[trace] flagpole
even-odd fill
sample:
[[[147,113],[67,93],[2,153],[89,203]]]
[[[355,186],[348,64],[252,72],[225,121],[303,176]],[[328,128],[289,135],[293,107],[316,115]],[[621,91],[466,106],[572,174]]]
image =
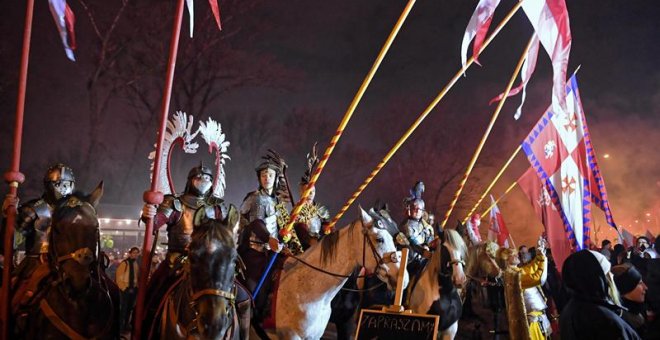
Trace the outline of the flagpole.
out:
[[[493,180],[485,190],[471,210],[468,212],[462,223],[465,224],[470,217],[493,187],[498,180],[499,180],[501,176],[508,167],[512,161],[517,155],[521,151],[522,144],[519,144],[517,148],[504,165],[500,170]]]
[[[485,131],[480,142],[477,147],[463,176],[441,224],[442,227],[444,228],[462,192],[466,182],[472,171],[490,133],[504,105],[516,79],[523,65],[529,50],[531,47],[535,37],[531,37],[524,51],[521,56],[511,77],[503,94],[502,98],[499,102],[497,107],[492,116],[488,126]]]
[[[517,182],[513,182],[499,198],[493,203],[489,206],[489,208],[482,213],[481,216],[484,216],[489,213],[492,208],[504,197],[516,186]]]
[[[13,264],[14,228],[16,222],[17,208],[13,203],[17,200],[18,187],[24,180],[24,176],[20,171],[20,166],[23,124],[28,69],[34,6],[34,0],[27,0],[22,51],[20,67],[16,110],[15,115],[14,138],[11,167],[9,171],[4,174],[4,178],[9,186],[9,192],[6,198],[10,199],[10,203],[6,211],[6,224],[4,238],[4,262],[2,283],[0,301],[1,304],[0,317],[2,324],[2,339],[8,339],[9,331],[9,323],[10,313],[9,308],[11,271]]]
[[[185,0],[177,0],[176,10],[174,18],[174,26],[172,31],[164,92],[161,105],[160,123],[150,190],[144,192],[143,199],[145,204],[156,205],[160,204],[163,200],[163,193],[158,191],[160,179],[158,175],[160,172],[162,153],[162,146],[164,139],[168,118],[174,74],[177,56]],[[148,275],[150,269],[151,259],[149,256],[152,244],[153,228],[153,218],[148,218],[145,224],[145,231],[142,252],[142,260],[139,277],[138,294],[135,308],[134,329],[133,335],[135,339],[141,339],[141,335]]]
[[[474,55],[466,63],[454,76],[444,88],[440,92],[437,96],[421,114],[413,124],[397,142],[383,159],[359,187],[341,209],[330,222],[330,226],[334,226],[338,221],[367,186],[385,165],[394,154],[426,117],[437,105],[471,65],[474,61]],[[522,5],[522,1],[517,3],[514,7],[500,23],[486,40],[483,44],[477,55],[481,54],[494,38],[508,22]]]
[[[284,230],[282,229],[284,239],[289,240],[293,226],[299,213],[302,208],[303,204],[309,196],[325,166],[337,143],[341,137],[348,122],[351,118],[356,108],[379,67],[388,51],[416,1],[417,0],[409,0],[379,53],[375,61],[349,106],[335,133],[326,149],[324,154],[304,190],[299,200],[291,212],[289,222]]]

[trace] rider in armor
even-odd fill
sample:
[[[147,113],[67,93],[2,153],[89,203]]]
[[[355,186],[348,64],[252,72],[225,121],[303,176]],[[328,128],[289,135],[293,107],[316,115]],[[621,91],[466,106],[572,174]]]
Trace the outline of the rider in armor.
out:
[[[532,261],[519,267],[520,262],[515,248],[500,248],[497,254],[498,264],[503,271],[504,283],[504,292],[506,302],[510,336],[514,338],[546,339],[550,337],[552,331],[550,323],[545,313],[547,307],[546,300],[541,287],[547,276],[547,260],[545,256],[545,240],[540,237],[537,248],[537,255]]]
[[[255,169],[259,183],[258,189],[248,194],[245,198],[240,208],[242,219],[242,232],[238,252],[246,264],[246,285],[250,291],[254,291],[265,269],[272,251],[280,252],[281,247],[278,237],[278,219],[282,213],[278,206],[281,202],[277,195],[278,180],[280,175],[280,167],[274,162],[267,160],[258,165]]]
[[[215,219],[223,219],[227,214],[227,208],[222,199],[212,195],[213,172],[210,168],[200,164],[189,171],[184,192],[179,195],[165,195],[163,202],[157,207],[147,204],[143,207],[142,219],[152,218],[155,230],[167,224],[168,240],[168,249],[166,257],[150,278],[146,306],[153,310],[158,307],[157,301],[162,297],[181,272],[183,268],[182,261],[185,257],[187,246],[191,241],[191,237],[195,223],[195,217],[202,216],[196,213],[202,209],[206,218]],[[237,284],[237,295],[236,299],[238,314],[242,321],[245,316],[249,322],[250,295]],[[144,315],[152,315],[155,313],[148,313]]]
[[[75,187],[75,177],[71,168],[61,163],[57,163],[47,169],[43,179],[45,191],[41,198],[30,200],[18,208],[15,230],[23,235],[25,242],[26,256],[16,269],[14,276],[16,277],[16,292],[12,303],[15,307],[19,304],[25,303],[35,292],[39,283],[49,272],[46,256],[48,252],[48,240],[51,217],[57,201],[72,194]],[[8,202],[2,205],[7,206]]]
[[[430,258],[430,249],[429,245],[434,239],[434,234],[433,229],[423,217],[424,215],[425,203],[422,199],[422,194],[424,191],[424,183],[419,180],[411,190],[411,196],[404,200],[407,217],[399,227],[400,232],[397,236],[397,243],[403,247],[407,247],[412,251],[410,259],[420,263],[424,258]],[[414,269],[409,267],[411,271]]]

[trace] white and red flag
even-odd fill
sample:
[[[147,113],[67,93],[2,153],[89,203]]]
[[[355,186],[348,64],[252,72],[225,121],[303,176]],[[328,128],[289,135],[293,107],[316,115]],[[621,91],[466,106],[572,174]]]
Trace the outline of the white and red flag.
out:
[[[565,99],[568,111],[556,114],[550,107],[522,143],[522,148],[538,177],[544,185],[553,204],[562,220],[564,231],[575,250],[587,249],[590,243],[590,233],[593,223],[591,204],[595,204],[605,212],[607,223],[616,229],[612,216],[602,175],[597,162],[579,95],[576,77],[573,75],[567,85]]]
[[[530,201],[539,219],[544,224],[546,238],[552,251],[552,255],[558,270],[561,271],[564,261],[572,252],[571,244],[566,235],[563,220],[557,209],[553,203],[548,191],[534,169],[530,167],[517,181],[518,184]]]
[[[531,46],[527,53],[521,72],[521,83],[510,91],[509,96],[514,96],[522,91],[521,102],[514,115],[515,120],[520,117],[526,94],[526,87],[535,70],[540,43],[550,56],[553,67],[553,91],[552,100],[554,112],[561,112],[566,110],[563,90],[566,84],[566,75],[572,40],[567,9],[564,0],[528,0],[523,2],[522,7],[535,30]],[[490,101],[489,105],[502,99],[505,94],[501,93]]]
[[[188,10],[189,14],[189,33],[191,38],[193,37],[194,21],[194,0],[186,0],[186,6]],[[220,11],[219,6],[217,0],[208,0],[213,15],[216,22],[218,26],[219,30],[222,30],[220,15]]]
[[[491,23],[494,12],[500,1],[501,0],[480,0],[469,22],[464,35],[461,48],[461,56],[462,66],[465,67],[467,62],[467,51],[472,40],[474,39],[473,50],[472,54],[477,64],[479,64],[478,59],[479,52],[482,46]]]
[[[71,61],[75,61],[74,51],[76,48],[74,27],[75,19],[73,12],[66,2],[66,0],[49,0],[49,7],[63,44],[66,55]]]
[[[529,19],[537,34],[541,44],[549,55],[553,66],[553,80],[552,103],[553,110],[558,113],[568,110],[565,98],[566,76],[572,40],[568,13],[565,0],[525,0],[522,4],[522,8]]]
[[[488,238],[490,241],[497,242],[500,247],[504,247],[509,248],[509,238],[510,234],[505,224],[501,213],[499,209],[496,204],[495,200],[491,194],[492,207],[490,211],[490,224],[488,232]]]
[[[635,244],[635,239],[634,235],[624,228],[622,228],[621,236],[622,238],[621,242],[626,248],[633,247]]]

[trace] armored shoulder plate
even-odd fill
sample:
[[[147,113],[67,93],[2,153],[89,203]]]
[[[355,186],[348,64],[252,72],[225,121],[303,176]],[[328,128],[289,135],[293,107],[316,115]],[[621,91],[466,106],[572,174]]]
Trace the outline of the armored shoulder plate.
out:
[[[169,217],[174,211],[181,212],[181,208],[182,209],[180,200],[175,196],[171,195],[165,195],[163,202],[159,205],[158,210],[159,213],[163,213],[165,216],[169,218]]]
[[[39,199],[34,201],[31,205],[38,218],[50,218],[51,216],[52,211],[51,207],[47,204],[45,200],[41,199]]]

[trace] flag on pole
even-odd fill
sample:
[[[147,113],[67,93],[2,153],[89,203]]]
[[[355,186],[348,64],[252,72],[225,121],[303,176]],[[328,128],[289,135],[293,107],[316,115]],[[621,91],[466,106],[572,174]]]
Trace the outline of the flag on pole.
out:
[[[474,39],[473,50],[473,56],[476,63],[480,65],[478,61],[478,55],[491,23],[494,12],[500,1],[501,0],[480,0],[469,22],[464,35],[461,48],[461,56],[462,66],[465,67],[467,62],[467,51],[471,41]]]
[[[76,47],[75,40],[75,34],[74,29],[75,17],[72,11],[66,2],[66,0],[49,0],[49,7],[62,41],[67,58],[74,62],[75,60],[74,51]]]
[[[516,87],[510,90],[508,97],[516,95],[522,91],[521,101],[514,115],[514,119],[519,119],[521,115],[522,109],[526,96],[526,87],[533,73],[534,73],[537,60],[540,42],[537,34],[534,34],[532,38],[533,40],[525,58],[520,74],[521,74],[521,83]],[[495,102],[502,100],[504,96],[503,92],[490,101],[488,105],[492,105]]]
[[[500,211],[496,204],[495,200],[492,195],[490,195],[492,204],[492,208],[490,212],[490,224],[488,234],[488,239],[491,241],[497,242],[500,247],[505,247],[509,248],[509,242],[508,240],[510,235],[508,229],[507,229]]]
[[[558,113],[568,110],[565,96],[566,76],[572,41],[569,19],[565,0],[534,0],[532,1],[523,1],[522,6],[523,10],[529,19],[537,34],[542,45],[550,57],[553,68],[553,85],[552,104],[553,110]]]
[[[632,247],[635,245],[635,239],[634,235],[624,228],[622,228],[622,233],[621,233],[623,245],[627,248]]]
[[[551,106],[522,143],[522,148],[536,173],[545,186],[549,196],[561,217],[566,235],[576,250],[586,249],[590,243],[590,232],[593,222],[591,208],[592,201],[605,212],[607,223],[616,229],[612,216],[602,175],[598,166],[580,99],[576,78],[574,74],[567,85],[566,92],[567,111],[560,113],[554,113]]]
[[[191,38],[193,37],[194,23],[194,0],[186,0],[186,6],[188,10],[189,14],[189,33]],[[217,0],[208,0],[213,15],[216,22],[220,31],[222,28],[220,18],[220,11],[219,6]]]
[[[545,227],[546,238],[552,250],[552,255],[558,270],[561,271],[564,261],[572,252],[571,244],[566,236],[564,226],[561,215],[553,203],[549,193],[544,184],[537,175],[536,170],[531,167],[516,181],[528,198],[538,217]]]

